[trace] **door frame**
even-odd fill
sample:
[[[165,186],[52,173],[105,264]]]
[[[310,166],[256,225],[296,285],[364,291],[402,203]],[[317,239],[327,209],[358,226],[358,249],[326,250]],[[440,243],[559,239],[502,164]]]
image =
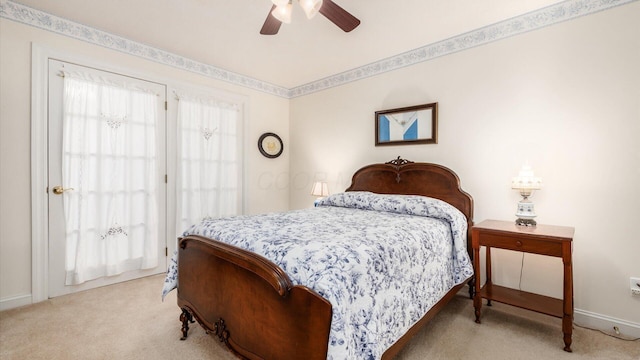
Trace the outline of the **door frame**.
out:
[[[48,58],[49,80],[48,101],[48,187],[48,229],[49,233],[48,248],[48,294],[50,298],[167,272],[167,246],[168,238],[166,232],[169,209],[166,204],[167,188],[167,154],[172,151],[165,143],[167,138],[166,133],[168,124],[166,110],[167,84],[143,78],[135,77],[123,72],[116,72],[53,58]],[[157,219],[154,226],[145,230],[144,236],[150,236],[148,231],[155,232],[155,236],[145,239],[154,243],[153,249],[144,247],[144,251],[156,251],[156,255],[147,260],[157,260],[156,265],[146,269],[138,268],[134,264],[142,265],[145,261],[141,258],[124,260],[115,267],[124,266],[121,270],[109,275],[103,274],[95,278],[91,277],[77,284],[67,284],[70,269],[65,269],[68,256],[68,235],[66,227],[66,196],[55,195],[50,188],[62,185],[65,178],[64,162],[68,155],[63,155],[66,133],[62,131],[65,120],[64,91],[67,78],[61,74],[67,71],[71,74],[78,73],[88,74],[91,79],[95,76],[95,85],[109,87],[111,80],[115,84],[122,84],[125,91],[143,90],[146,96],[153,94],[155,116],[152,128],[145,128],[148,136],[152,134],[155,143],[153,156],[154,168],[146,174],[154,184],[153,201],[156,206],[154,212]],[[126,200],[119,205],[125,207],[131,200],[131,205],[137,203],[146,207],[151,205],[148,198],[136,201],[131,197],[133,193],[125,186],[124,191]],[[95,189],[100,199],[92,206],[99,206],[104,200],[118,202],[114,199],[106,200],[105,196],[109,197],[110,189]],[[132,226],[127,232],[134,231],[136,224],[131,222],[131,217],[125,216],[119,220],[127,227]],[[108,155],[97,149],[98,163],[110,157],[111,153],[107,150]],[[127,113],[135,118],[128,119],[136,123],[147,123],[143,118],[136,119],[135,113]],[[101,132],[99,125],[95,130],[96,139],[110,135]],[[100,218],[108,217],[107,212],[101,212],[96,210]],[[100,271],[106,273],[109,265],[98,263],[103,266]],[[82,155],[88,155],[92,151],[81,147],[80,151],[85,151]],[[77,175],[70,175],[70,181],[78,181]],[[76,197],[76,206],[84,202]],[[129,179],[126,172],[122,175],[124,179]],[[80,224],[76,231],[83,232]],[[100,254],[108,257],[108,251]],[[102,78],[107,79],[106,83],[100,82]],[[121,140],[127,144],[126,136]],[[117,209],[127,212],[124,208]]]
[[[62,56],[62,54],[51,49],[32,43],[32,68],[31,74],[32,80],[31,103],[31,225],[32,251],[32,303],[48,300],[48,198],[47,194],[48,178],[48,145],[47,141],[48,127],[48,61],[50,57]]]
[[[49,156],[48,141],[48,121],[49,58],[87,66],[140,78],[148,77],[131,70],[118,68],[93,59],[80,56],[38,44],[32,43],[31,138],[31,232],[32,254],[32,279],[31,302],[35,303],[49,299],[49,235],[48,172],[48,160]],[[169,252],[173,251],[173,242],[168,241],[168,236],[160,240],[165,242]],[[165,219],[159,219],[160,223],[166,223],[169,214],[165,214]],[[168,82],[164,81],[167,92],[164,96],[168,95]]]

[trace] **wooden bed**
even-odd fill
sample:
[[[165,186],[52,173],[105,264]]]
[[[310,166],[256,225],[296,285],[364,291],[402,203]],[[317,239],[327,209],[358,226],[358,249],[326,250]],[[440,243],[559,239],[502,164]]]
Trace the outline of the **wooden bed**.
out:
[[[326,359],[333,305],[312,290],[304,286],[293,286],[287,274],[274,263],[259,255],[215,240],[193,235],[179,239],[178,254],[179,284],[177,298],[178,305],[182,310],[182,340],[187,338],[190,323],[196,320],[206,331],[215,334],[238,358],[255,359]],[[399,158],[383,164],[368,165],[358,170],[353,176],[351,186],[345,191],[368,191],[384,194],[403,194],[428,196],[448,202],[460,210],[467,218],[469,235],[473,220],[473,199],[461,189],[458,176],[448,168],[434,164],[413,162]],[[463,287],[464,283],[453,288],[419,321],[384,353],[383,359],[393,358],[419,329],[441,310],[448,301]],[[470,236],[467,236],[467,248],[471,256]],[[469,294],[474,290],[470,279]]]

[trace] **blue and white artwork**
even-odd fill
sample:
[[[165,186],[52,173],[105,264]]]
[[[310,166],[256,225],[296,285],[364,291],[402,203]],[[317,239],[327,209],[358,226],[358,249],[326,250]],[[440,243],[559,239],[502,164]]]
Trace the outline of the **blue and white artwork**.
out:
[[[432,109],[419,110],[391,113],[386,113],[378,116],[378,143],[402,141],[413,141],[429,139],[433,139]]]

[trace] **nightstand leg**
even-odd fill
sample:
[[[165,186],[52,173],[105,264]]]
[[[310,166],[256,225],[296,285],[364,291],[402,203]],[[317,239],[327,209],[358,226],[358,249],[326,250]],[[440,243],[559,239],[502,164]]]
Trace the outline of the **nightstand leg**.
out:
[[[474,286],[475,286],[474,302],[475,316],[476,317],[475,322],[477,323],[481,323],[480,319],[481,313],[482,300],[480,292],[481,287],[480,266],[480,252],[479,247],[474,241],[473,252],[473,261],[475,276]]]
[[[571,346],[572,342],[572,320],[566,315],[564,315],[563,320],[563,330],[564,338],[563,336],[565,346],[564,351],[568,352],[572,352]]]
[[[492,283],[491,259],[491,253],[490,249],[492,249],[488,246],[485,248],[486,252],[486,276],[487,278],[486,283],[487,285]],[[487,306],[492,306],[491,301],[491,299],[487,299]]]
[[[564,350],[568,352],[572,352],[571,347],[572,342],[573,314],[574,310],[573,301],[573,286],[571,250],[571,243],[566,241],[563,245],[564,284],[563,309],[563,318],[562,325],[564,337],[564,343],[565,345]]]

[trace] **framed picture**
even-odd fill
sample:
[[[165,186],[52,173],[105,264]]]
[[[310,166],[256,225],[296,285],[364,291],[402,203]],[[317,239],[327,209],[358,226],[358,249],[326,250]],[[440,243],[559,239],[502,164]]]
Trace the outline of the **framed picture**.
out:
[[[380,111],[375,112],[375,146],[388,145],[431,144],[437,144],[437,102],[428,104]]]

